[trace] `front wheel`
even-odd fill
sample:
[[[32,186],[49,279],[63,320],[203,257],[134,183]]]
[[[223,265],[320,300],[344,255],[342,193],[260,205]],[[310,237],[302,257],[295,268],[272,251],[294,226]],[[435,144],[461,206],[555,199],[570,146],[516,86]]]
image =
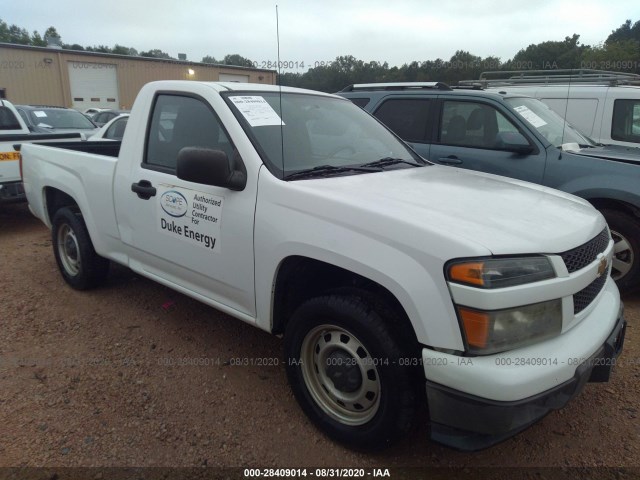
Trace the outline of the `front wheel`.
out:
[[[616,282],[621,292],[626,293],[640,287],[640,220],[636,217],[614,210],[603,209],[601,212],[604,216],[609,226],[614,243],[614,252],[611,276]]]
[[[58,210],[55,214],[52,221],[52,243],[55,258],[63,278],[72,287],[79,290],[85,290],[96,286],[103,282],[108,273],[109,261],[98,255],[95,251],[81,213],[73,208],[65,207]]]
[[[308,417],[322,430],[331,437],[354,448],[374,450],[386,447],[406,433],[412,427],[417,405],[418,389],[423,386],[416,367],[416,354],[396,339],[404,338],[392,328],[400,328],[387,322],[365,301],[356,296],[346,295],[330,295],[309,300],[298,308],[290,320],[286,330],[284,344],[287,373],[294,395]]]

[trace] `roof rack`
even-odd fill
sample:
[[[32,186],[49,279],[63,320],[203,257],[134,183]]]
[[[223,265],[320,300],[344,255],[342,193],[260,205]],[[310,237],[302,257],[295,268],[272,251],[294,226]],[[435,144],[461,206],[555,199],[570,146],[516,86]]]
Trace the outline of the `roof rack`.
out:
[[[461,84],[463,85],[453,86],[450,88],[453,90],[483,90],[486,88],[477,81],[474,81],[477,83]],[[467,82],[475,82],[473,81],[461,81],[458,83]]]
[[[64,109],[68,109],[67,107],[61,106],[50,105],[38,104],[25,104],[17,106],[23,107],[40,108],[51,108]]]
[[[479,86],[483,88],[524,84],[534,85],[547,84],[570,84],[579,83],[595,85],[607,85],[611,86],[624,85],[640,85],[640,75],[636,74],[611,71],[587,69],[559,69],[557,70],[523,70],[501,71],[490,71],[482,72],[478,80],[464,80],[457,82],[462,86]]]
[[[362,90],[409,90],[428,89],[447,90],[451,90],[450,86],[442,82],[393,82],[389,83],[379,83],[353,84],[348,86],[341,90],[341,92],[346,92]]]

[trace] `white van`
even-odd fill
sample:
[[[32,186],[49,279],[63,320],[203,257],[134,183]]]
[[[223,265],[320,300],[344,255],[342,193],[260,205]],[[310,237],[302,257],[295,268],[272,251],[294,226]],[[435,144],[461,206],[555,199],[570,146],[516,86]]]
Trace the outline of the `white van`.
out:
[[[600,72],[596,74],[576,75],[563,75],[561,71],[553,72],[545,71],[546,75],[537,77],[529,72],[524,76],[511,77],[507,79],[480,79],[479,83],[488,90],[532,96],[539,99],[583,133],[599,143],[636,147],[640,147],[640,75],[620,74],[613,72]],[[628,85],[620,85],[625,82],[632,83]]]

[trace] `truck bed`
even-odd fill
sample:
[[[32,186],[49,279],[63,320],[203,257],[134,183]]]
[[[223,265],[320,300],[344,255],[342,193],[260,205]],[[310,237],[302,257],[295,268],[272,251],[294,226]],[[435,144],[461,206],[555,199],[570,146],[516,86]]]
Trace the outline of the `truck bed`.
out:
[[[109,239],[119,237],[114,210],[112,184],[118,157],[109,154],[117,153],[120,147],[120,142],[101,142],[69,142],[68,146],[57,142],[51,145],[27,143],[21,146],[25,192],[29,198],[30,211],[50,227],[50,220],[46,201],[47,191],[54,190],[71,196],[82,212],[92,212],[92,215],[86,215],[85,220],[96,250],[101,254],[108,256],[109,250],[108,243]]]
[[[81,135],[78,133],[54,133],[46,134],[30,133],[26,134],[23,133],[19,134],[4,134],[0,135],[0,142],[4,143],[13,142],[25,141],[34,142],[38,142],[42,140],[65,139],[80,139]]]
[[[11,134],[0,134],[0,203],[26,200],[25,199],[19,168],[19,156],[14,152],[19,152],[22,144],[35,143],[74,149],[82,143],[93,144],[100,142],[81,142],[83,136],[79,133],[47,133],[43,134],[13,133]],[[87,152],[99,152],[107,156],[118,156],[119,146],[106,147],[99,150],[92,146],[87,146]]]
[[[66,142],[39,142],[38,145],[43,146],[52,147],[60,149],[68,150],[112,157],[118,157],[121,145],[121,141],[84,141],[80,142],[76,141],[70,141]],[[21,144],[17,144],[13,147],[19,152],[21,148]]]

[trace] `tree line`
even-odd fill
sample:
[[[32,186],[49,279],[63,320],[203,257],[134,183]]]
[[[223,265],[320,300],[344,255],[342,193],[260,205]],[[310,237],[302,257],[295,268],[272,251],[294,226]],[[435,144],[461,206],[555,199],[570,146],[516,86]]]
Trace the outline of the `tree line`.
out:
[[[579,35],[575,34],[560,41],[547,41],[531,45],[518,51],[512,59],[504,61],[495,56],[481,57],[464,50],[458,50],[448,59],[415,61],[398,66],[391,66],[386,62],[360,60],[352,56],[341,56],[327,65],[316,66],[303,73],[284,72],[280,76],[282,85],[292,86],[330,92],[338,91],[348,85],[356,83],[424,81],[441,81],[455,86],[461,80],[469,80],[478,79],[481,73],[487,71],[536,70],[579,69],[595,69],[640,74],[640,21],[633,23],[628,20],[609,35],[606,41],[594,46],[581,44]]]
[[[51,26],[42,35],[35,29],[31,34],[25,29],[14,24],[9,25],[0,18],[0,42],[13,44],[46,47],[48,44],[46,40],[48,37],[55,39],[62,49],[81,51],[116,54],[122,55],[175,60],[176,58],[159,49],[151,49],[147,51],[139,51],[135,48],[116,44],[112,47],[104,45],[83,46],[77,43],[71,44],[63,42],[55,27]],[[254,67],[254,62],[237,54],[229,54],[218,60],[212,56],[208,55],[202,58],[201,62],[228,65]]]
[[[576,34],[559,41],[547,41],[530,45],[518,51],[512,59],[504,61],[495,56],[481,57],[464,50],[458,50],[448,59],[415,61],[398,66],[391,66],[386,62],[361,60],[349,55],[339,56],[333,61],[315,65],[304,73],[279,71],[279,82],[283,85],[333,92],[353,83],[377,82],[424,81],[440,81],[454,85],[461,80],[477,79],[482,71],[581,69],[598,69],[640,74],[640,22],[628,20],[610,34],[604,42],[593,46],[580,43],[580,35]],[[104,45],[84,46],[77,44],[67,44],[62,41],[55,27],[49,27],[42,36],[37,30],[31,33],[16,25],[9,25],[0,18],[0,42],[36,46],[47,46],[46,37],[57,38],[63,49],[167,59],[175,59],[160,49],[139,52],[134,48],[117,44],[112,47]],[[229,54],[220,59],[207,54],[200,62],[207,63],[254,67],[257,63],[238,54]]]

